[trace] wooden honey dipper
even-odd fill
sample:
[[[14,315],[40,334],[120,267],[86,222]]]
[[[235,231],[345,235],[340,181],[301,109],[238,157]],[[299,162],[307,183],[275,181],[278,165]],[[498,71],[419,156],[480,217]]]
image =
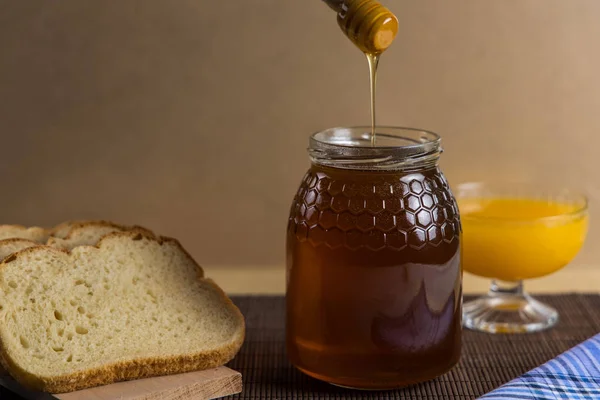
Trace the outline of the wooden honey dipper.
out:
[[[387,49],[393,41],[398,31],[399,26],[397,18],[392,12],[377,1],[373,0],[323,0],[327,5],[338,13],[337,19],[338,24],[346,36],[362,51],[367,54],[378,55]]]

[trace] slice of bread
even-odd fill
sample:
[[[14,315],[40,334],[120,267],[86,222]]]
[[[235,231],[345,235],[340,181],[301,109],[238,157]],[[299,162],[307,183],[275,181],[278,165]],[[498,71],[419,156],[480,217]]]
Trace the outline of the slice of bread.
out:
[[[66,238],[70,232],[75,226],[79,226],[89,224],[113,224],[109,222],[102,220],[71,220],[59,224],[52,228],[50,231],[51,236],[61,238]]]
[[[17,238],[6,239],[0,240],[0,261],[14,253],[30,247],[37,246],[41,245],[41,244],[30,240]],[[0,364],[0,375],[4,375],[6,372]]]
[[[58,231],[66,238],[49,237],[45,244],[58,248],[70,250],[76,246],[85,245],[94,245],[104,236],[111,233],[127,230],[137,232],[141,232],[147,235],[154,236],[153,232],[146,228],[138,226],[129,227],[111,222],[102,220],[81,220],[77,221],[71,221],[58,225],[58,229],[55,227],[52,231]],[[0,234],[29,237],[41,241],[37,242],[32,240],[14,237],[0,240],[0,261],[12,254],[26,248],[41,245],[47,236],[51,231],[37,227],[28,228],[20,225],[0,225]],[[0,375],[7,373],[0,363]]]
[[[37,242],[31,240],[18,238],[11,238],[0,240],[0,261],[7,257],[13,253],[17,252],[29,247],[40,246],[41,244]]]
[[[70,250],[77,246],[86,245],[94,245],[104,236],[111,233],[123,231],[139,232],[149,236],[156,236],[151,230],[140,226],[126,226],[103,220],[83,220],[65,222],[50,230],[38,227],[27,227],[19,225],[0,225],[0,261],[12,253],[26,248],[42,244],[46,244],[53,247]],[[49,236],[51,232],[59,234],[62,237]]]
[[[104,220],[70,220],[57,225],[48,232],[50,236],[57,238],[66,239],[70,237],[73,231],[76,231],[82,228],[90,228],[94,227],[101,228],[112,228],[116,231],[135,230],[146,231],[147,234],[153,235],[153,232],[145,228],[138,226],[127,226]]]
[[[203,271],[175,239],[159,238],[138,232],[117,232],[105,236],[96,246],[78,246],[70,252],[46,246],[31,247],[13,254],[0,262],[0,355],[3,365],[16,380],[31,388],[54,393],[66,392],[120,381],[216,367],[224,364],[234,357],[243,342],[245,326],[241,313],[213,281],[203,278]]]
[[[61,235],[61,237],[55,237],[53,236],[48,239],[47,244],[51,246],[70,250],[77,246],[86,245],[94,245],[105,235],[116,232],[125,231],[139,232],[149,236],[155,236],[153,232],[146,228],[138,226],[126,226],[107,221],[82,221],[78,222],[70,222],[59,225],[57,230],[55,227],[55,233]],[[69,227],[67,233],[67,226]]]
[[[4,239],[15,238],[27,239],[33,241],[40,243],[46,243],[47,239],[49,238],[50,234],[49,230],[39,227],[27,227],[20,225],[0,225],[0,240]]]

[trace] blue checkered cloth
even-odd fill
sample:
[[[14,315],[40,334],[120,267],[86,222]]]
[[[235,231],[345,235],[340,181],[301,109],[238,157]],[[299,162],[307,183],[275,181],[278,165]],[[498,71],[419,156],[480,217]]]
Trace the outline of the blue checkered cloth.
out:
[[[600,333],[576,346],[544,364],[484,395],[480,399],[507,400],[511,399],[526,400],[561,400],[565,399],[572,400],[600,400]]]

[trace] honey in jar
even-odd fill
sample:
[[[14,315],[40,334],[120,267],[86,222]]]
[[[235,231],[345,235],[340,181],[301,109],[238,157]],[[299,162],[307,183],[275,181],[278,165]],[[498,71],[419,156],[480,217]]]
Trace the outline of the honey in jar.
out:
[[[439,136],[434,133],[410,129],[377,127],[377,146],[372,146],[370,128],[335,128],[314,134],[310,139],[309,153],[312,163],[300,186],[292,204],[287,231],[287,349],[289,359],[298,369],[315,378],[341,386],[365,389],[390,389],[428,380],[446,372],[459,361],[461,346],[461,260],[460,249],[461,227],[456,203],[446,180],[438,165],[441,149]]]

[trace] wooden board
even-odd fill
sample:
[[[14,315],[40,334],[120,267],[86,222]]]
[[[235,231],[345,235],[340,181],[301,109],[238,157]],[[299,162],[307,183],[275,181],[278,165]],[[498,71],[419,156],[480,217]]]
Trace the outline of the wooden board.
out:
[[[225,367],[220,367],[215,369],[129,381],[63,394],[55,394],[54,398],[62,400],[201,400],[217,398],[238,393],[242,391],[242,379],[240,373]],[[20,394],[26,398],[42,398],[28,393],[19,390]],[[10,390],[15,388],[9,386],[5,384]]]

